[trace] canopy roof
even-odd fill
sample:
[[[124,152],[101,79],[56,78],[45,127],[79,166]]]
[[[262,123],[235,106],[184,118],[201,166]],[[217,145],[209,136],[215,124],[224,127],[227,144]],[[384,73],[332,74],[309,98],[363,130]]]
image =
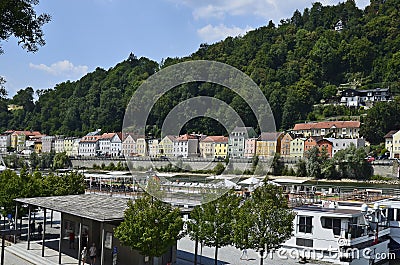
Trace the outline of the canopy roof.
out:
[[[127,207],[128,198],[118,197],[111,197],[102,195],[90,194],[82,194],[80,195],[56,196],[49,197],[19,198],[15,199],[15,201],[25,204],[39,207],[88,219],[103,222],[122,221],[124,217],[124,211]]]

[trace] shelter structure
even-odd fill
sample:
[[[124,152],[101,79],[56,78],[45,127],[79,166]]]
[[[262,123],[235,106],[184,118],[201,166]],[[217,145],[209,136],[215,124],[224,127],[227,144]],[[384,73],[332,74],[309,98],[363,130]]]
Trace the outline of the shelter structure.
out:
[[[149,257],[142,256],[139,252],[128,247],[123,246],[119,240],[114,237],[114,229],[123,221],[124,215],[124,211],[127,207],[128,198],[118,197],[111,197],[102,195],[90,194],[83,194],[79,195],[58,196],[48,197],[24,198],[16,198],[17,206],[21,205],[28,208],[29,212],[28,217],[29,224],[31,224],[31,211],[35,208],[41,208],[44,213],[44,220],[46,220],[46,212],[50,210],[61,213],[60,230],[58,250],[59,252],[59,264],[62,264],[62,259],[63,247],[68,246],[67,242],[69,238],[70,233],[75,233],[78,243],[75,256],[80,260],[80,254],[83,247],[87,246],[88,248],[94,243],[97,248],[98,260],[95,264],[114,264],[113,261],[116,260],[118,265],[122,265],[135,264],[140,265],[148,264]],[[155,259],[155,264],[163,264],[176,261],[176,246],[174,246],[162,256]],[[42,255],[44,257],[46,233],[46,221],[43,225],[42,248]],[[30,246],[29,225],[27,238],[28,242],[27,247],[29,251]]]

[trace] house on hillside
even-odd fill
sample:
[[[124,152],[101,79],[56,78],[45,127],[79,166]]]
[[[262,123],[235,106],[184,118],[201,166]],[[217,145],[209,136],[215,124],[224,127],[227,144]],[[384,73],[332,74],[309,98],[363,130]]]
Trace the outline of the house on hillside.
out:
[[[351,89],[347,89],[341,92],[341,96],[340,103],[349,107],[370,106],[377,102],[386,102],[392,100],[392,96],[390,92],[389,88],[374,88],[376,89],[361,90]]]
[[[393,134],[392,152],[391,157],[396,159],[400,158],[400,130]]]
[[[325,121],[323,122],[318,122],[302,123],[296,124],[292,130],[292,133],[300,137],[308,137],[313,136],[317,137],[322,136],[322,137],[345,138],[359,138],[359,132],[361,123],[358,121]]]
[[[333,143],[328,139],[323,138],[318,141],[317,140],[317,145],[319,148],[320,152],[321,152],[325,151],[330,159],[332,157],[332,153]]]
[[[397,130],[391,130],[391,131],[387,133],[384,137],[385,141],[385,148],[390,154],[390,158],[392,159],[394,158],[393,139],[393,135],[397,133],[399,131]]]
[[[288,155],[292,158],[303,158],[304,156],[304,149],[305,141],[308,139],[306,138],[295,138],[297,139],[293,139],[290,143],[290,155]]]
[[[344,26],[342,20],[340,20],[335,24],[334,29],[335,31],[340,32],[344,29]]]
[[[290,152],[291,148],[290,149],[290,144],[293,139],[293,136],[289,133],[285,133],[281,141],[280,155],[283,157],[288,157],[290,156]]]
[[[1,134],[0,137],[0,153],[5,153],[7,152],[7,148],[11,146],[11,135],[9,134]]]

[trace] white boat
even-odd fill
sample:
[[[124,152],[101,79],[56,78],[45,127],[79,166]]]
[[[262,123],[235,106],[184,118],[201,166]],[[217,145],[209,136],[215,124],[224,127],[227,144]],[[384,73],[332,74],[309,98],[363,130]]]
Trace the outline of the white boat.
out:
[[[300,260],[308,259],[313,260],[319,260],[335,264],[352,265],[381,264],[387,264],[389,260],[394,259],[395,255],[389,251],[389,246],[391,229],[385,215],[386,205],[377,202],[369,207],[368,205],[359,203],[342,202],[332,202],[326,201],[316,205],[308,205],[294,208],[296,215],[294,222],[294,233],[292,237],[282,245],[282,249],[286,251],[289,257],[296,258]]]

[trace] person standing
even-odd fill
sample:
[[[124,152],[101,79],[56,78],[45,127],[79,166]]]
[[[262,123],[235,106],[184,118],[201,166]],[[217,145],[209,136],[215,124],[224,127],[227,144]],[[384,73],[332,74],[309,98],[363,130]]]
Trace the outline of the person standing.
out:
[[[37,230],[38,230],[38,235],[40,239],[42,236],[42,234],[43,228],[41,223],[39,223]]]
[[[87,254],[87,249],[88,248],[84,247],[81,253],[81,260],[83,264],[84,265],[86,264]]]
[[[96,261],[97,250],[95,244],[96,243],[93,243],[89,250],[90,261],[91,263],[89,264],[94,265],[95,265]]]
[[[240,255],[240,260],[246,259],[247,260],[248,260],[248,256],[247,249],[243,249],[242,252],[241,257]]]
[[[74,245],[75,239],[75,235],[73,231],[71,229],[71,232],[69,234],[69,246],[70,250],[71,248],[75,249]]]

